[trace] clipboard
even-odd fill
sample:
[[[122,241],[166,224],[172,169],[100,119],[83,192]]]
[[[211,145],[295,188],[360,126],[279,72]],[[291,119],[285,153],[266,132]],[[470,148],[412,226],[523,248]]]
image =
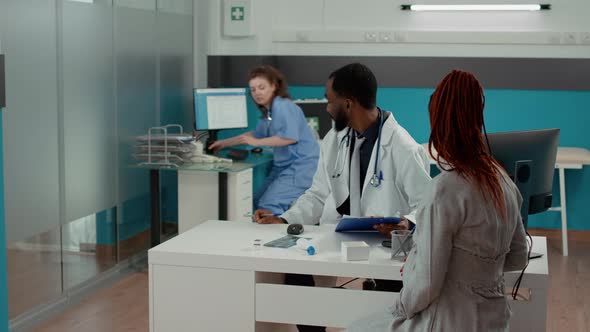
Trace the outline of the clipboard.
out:
[[[379,224],[398,224],[402,219],[398,217],[343,217],[340,221],[336,227],[335,232],[343,232],[366,231],[376,231],[372,226]]]

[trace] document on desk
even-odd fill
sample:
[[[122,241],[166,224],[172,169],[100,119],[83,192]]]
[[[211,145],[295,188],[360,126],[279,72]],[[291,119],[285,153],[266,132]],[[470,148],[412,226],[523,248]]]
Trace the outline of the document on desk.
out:
[[[370,231],[375,231],[373,226],[379,224],[396,224],[400,222],[402,218],[396,217],[342,217],[336,227],[335,231],[338,232]]]

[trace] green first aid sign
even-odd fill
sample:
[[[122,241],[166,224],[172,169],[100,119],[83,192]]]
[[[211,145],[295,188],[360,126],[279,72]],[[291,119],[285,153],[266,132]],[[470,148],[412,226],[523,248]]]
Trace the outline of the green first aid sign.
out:
[[[233,6],[232,5],[230,14],[231,16],[231,21],[244,21],[245,9],[243,6]]]

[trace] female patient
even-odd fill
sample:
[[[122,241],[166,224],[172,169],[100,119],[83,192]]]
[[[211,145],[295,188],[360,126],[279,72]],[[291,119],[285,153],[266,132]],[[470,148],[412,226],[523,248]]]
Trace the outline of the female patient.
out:
[[[521,197],[516,187],[488,150],[482,134],[484,99],[482,87],[472,74],[454,69],[436,88],[429,105],[431,132],[428,149],[443,172],[433,180],[432,190],[416,213],[417,226],[414,238],[415,244],[403,269],[403,289],[389,312],[355,324],[349,331],[508,331],[510,312],[504,293],[503,272],[522,269],[527,261],[527,246],[520,214]]]

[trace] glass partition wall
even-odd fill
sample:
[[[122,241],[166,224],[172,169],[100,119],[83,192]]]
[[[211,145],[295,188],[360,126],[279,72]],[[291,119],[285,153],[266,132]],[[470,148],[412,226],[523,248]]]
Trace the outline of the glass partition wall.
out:
[[[9,318],[14,321],[33,314],[41,308],[61,301],[73,290],[95,280],[128,258],[144,252],[149,247],[150,227],[149,175],[146,170],[129,168],[135,161],[130,157],[135,136],[146,133],[149,127],[178,122],[192,131],[193,0],[100,0],[86,1],[64,0],[37,1],[31,0],[2,0],[0,4],[0,41],[6,62],[6,106],[3,124]],[[175,191],[176,179],[174,174],[161,177],[164,230],[174,232],[177,216]]]

